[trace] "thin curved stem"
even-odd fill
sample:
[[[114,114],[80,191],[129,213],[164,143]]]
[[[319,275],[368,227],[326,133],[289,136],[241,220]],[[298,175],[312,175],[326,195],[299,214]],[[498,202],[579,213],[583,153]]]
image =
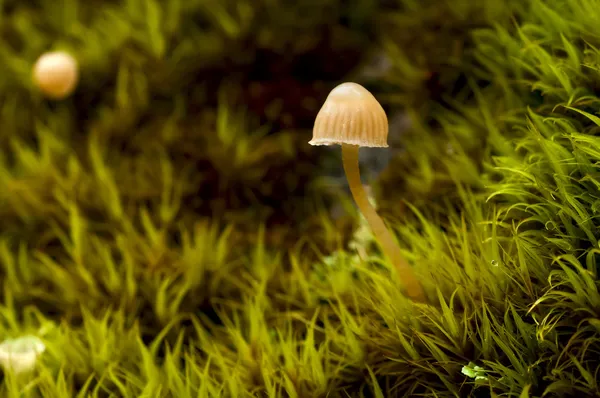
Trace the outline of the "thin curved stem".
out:
[[[407,295],[413,299],[417,300],[424,301],[424,292],[421,285],[417,279],[413,270],[402,255],[400,249],[385,224],[369,201],[365,190],[361,182],[359,167],[359,146],[346,144],[342,144],[342,156],[344,169],[352,195],[358,207],[367,221],[375,237],[379,242],[384,253],[389,259],[398,272],[399,276],[404,283]]]

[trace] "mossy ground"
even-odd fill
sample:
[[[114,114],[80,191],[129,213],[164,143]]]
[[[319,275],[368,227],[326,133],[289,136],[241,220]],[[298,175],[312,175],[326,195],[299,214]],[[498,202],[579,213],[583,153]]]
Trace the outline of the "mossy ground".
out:
[[[5,397],[187,397],[600,396],[600,296],[598,279],[600,188],[600,120],[598,116],[600,81],[600,6],[596,0],[468,1],[390,1],[375,7],[371,1],[307,1],[293,9],[277,1],[43,1],[2,1],[1,5],[0,88],[0,275],[1,281],[0,338],[38,333],[48,346],[35,373],[19,376],[5,372],[0,388]],[[381,49],[390,61],[389,69],[363,81],[392,113],[402,109],[413,123],[376,187],[378,204],[428,291],[430,305],[408,301],[367,232],[348,243],[346,223],[332,219],[328,206],[336,199],[351,211],[354,226],[361,221],[347,197],[323,188],[317,159],[326,152],[308,146],[311,122],[326,92],[341,80],[360,78],[356,71],[372,50]],[[31,66],[39,54],[53,48],[67,48],[81,60],[82,80],[74,97],[61,102],[46,102],[30,84]]]

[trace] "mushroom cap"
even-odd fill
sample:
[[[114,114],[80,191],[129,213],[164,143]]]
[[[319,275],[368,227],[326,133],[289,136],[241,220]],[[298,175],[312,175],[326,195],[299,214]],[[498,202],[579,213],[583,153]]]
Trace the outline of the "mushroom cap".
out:
[[[388,147],[387,139],[389,127],[386,114],[381,105],[371,93],[361,85],[351,82],[347,82],[339,85],[330,92],[316,118],[313,130],[313,137],[309,144],[314,145],[324,145],[345,144],[356,145],[364,147]]]
[[[40,56],[33,67],[33,79],[35,83],[44,95],[53,99],[63,99],[72,93],[76,87],[79,76],[78,63],[72,55],[62,51],[55,51],[53,52],[48,52]]]
[[[6,340],[0,344],[0,364],[5,370],[8,369],[16,373],[21,373],[29,371],[35,366],[38,358],[46,349],[45,344],[38,338],[34,336],[26,336],[18,338]]]

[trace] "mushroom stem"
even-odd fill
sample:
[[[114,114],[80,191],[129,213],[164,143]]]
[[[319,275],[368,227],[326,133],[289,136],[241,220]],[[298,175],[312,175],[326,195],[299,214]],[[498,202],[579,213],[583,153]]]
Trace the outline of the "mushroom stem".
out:
[[[342,144],[342,151],[343,165],[350,189],[355,202],[367,221],[375,237],[379,242],[385,254],[396,269],[405,286],[407,295],[411,298],[420,301],[424,301],[424,292],[421,285],[417,279],[413,270],[402,255],[400,249],[394,240],[390,232],[369,201],[365,190],[361,182],[359,167],[359,145]]]

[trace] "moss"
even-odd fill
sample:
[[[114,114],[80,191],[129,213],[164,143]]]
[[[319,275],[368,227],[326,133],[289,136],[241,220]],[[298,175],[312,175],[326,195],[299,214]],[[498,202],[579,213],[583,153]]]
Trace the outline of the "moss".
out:
[[[599,13],[593,0],[472,1],[307,1],[294,7],[279,1],[146,1],[60,2],[3,0],[0,27],[0,339],[30,334],[41,336],[47,348],[36,371],[26,376],[5,372],[0,382],[1,396],[245,397],[546,396],[598,396],[600,336],[599,237],[596,219],[600,201],[598,95],[600,63]],[[336,154],[308,147],[313,116],[330,88],[345,79],[359,80],[374,91],[391,115],[404,111],[412,123],[393,144],[391,161],[374,184],[378,204],[427,290],[430,304],[416,304],[403,297],[377,247],[345,193],[318,164],[336,161]],[[74,97],[61,102],[45,101],[30,83],[30,67],[41,52],[55,48],[69,49],[81,60],[82,80]],[[366,77],[359,71],[374,55],[386,57],[390,66]],[[330,210],[333,202],[341,205],[346,215],[336,219]]]

